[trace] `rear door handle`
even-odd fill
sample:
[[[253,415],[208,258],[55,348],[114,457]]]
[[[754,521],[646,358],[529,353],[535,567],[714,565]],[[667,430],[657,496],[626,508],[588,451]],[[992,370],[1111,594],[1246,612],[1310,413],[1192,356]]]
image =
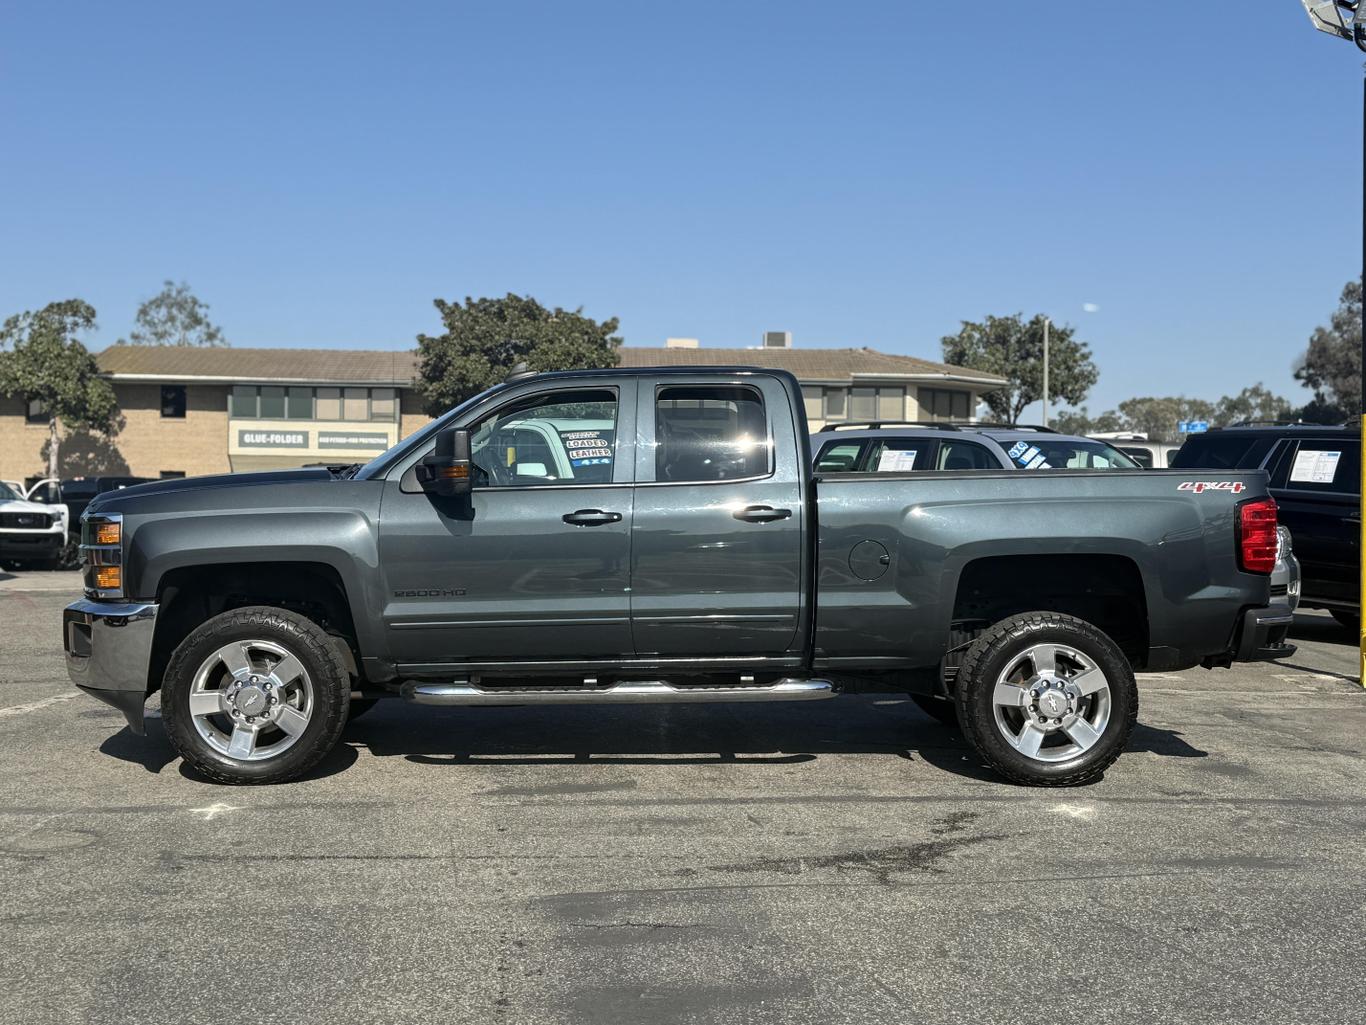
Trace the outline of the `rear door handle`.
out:
[[[580,526],[597,526],[620,522],[623,514],[595,509],[583,509],[562,516],[563,521],[569,524]]]
[[[789,518],[792,514],[791,510],[786,508],[775,508],[765,505],[752,505],[736,511],[732,514],[735,519],[748,522],[763,523]]]

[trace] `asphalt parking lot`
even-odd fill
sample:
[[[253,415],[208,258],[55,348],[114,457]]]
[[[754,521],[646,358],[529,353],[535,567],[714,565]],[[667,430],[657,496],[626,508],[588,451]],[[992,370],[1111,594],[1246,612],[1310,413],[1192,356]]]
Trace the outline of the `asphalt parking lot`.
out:
[[[75,591],[75,573],[0,575],[0,1022],[777,1022],[1359,1022],[1366,994],[1359,954],[1366,940],[1366,695],[1355,685],[1355,638],[1319,613],[1298,617],[1299,653],[1286,663],[1143,677],[1140,725],[1127,752],[1101,782],[1081,790],[1041,791],[1006,786],[981,770],[959,738],[900,699],[848,698],[808,705],[433,710],[386,703],[348,728],[341,748],[305,781],[271,788],[217,788],[185,774],[155,720],[145,741],[128,732],[117,713],[71,689],[61,663],[59,610]]]

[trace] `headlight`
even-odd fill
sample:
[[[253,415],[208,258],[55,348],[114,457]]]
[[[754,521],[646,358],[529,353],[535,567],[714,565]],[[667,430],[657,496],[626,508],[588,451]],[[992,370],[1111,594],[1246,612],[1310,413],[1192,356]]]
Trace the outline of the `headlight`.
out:
[[[122,515],[117,513],[94,513],[82,517],[80,548],[83,556],[85,589],[88,596],[103,599],[125,597],[122,576]]]

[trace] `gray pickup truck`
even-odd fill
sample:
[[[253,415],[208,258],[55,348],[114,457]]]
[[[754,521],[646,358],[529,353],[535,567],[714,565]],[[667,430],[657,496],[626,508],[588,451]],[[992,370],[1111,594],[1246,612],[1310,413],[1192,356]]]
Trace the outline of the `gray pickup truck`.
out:
[[[1137,718],[1135,673],[1273,657],[1290,613],[1266,607],[1278,536],[1263,472],[1009,471],[813,474],[799,384],[785,372],[719,367],[522,374],[471,399],[367,464],[163,481],[98,496],[81,520],[86,596],[63,612],[68,670],[78,687],[120,709],[141,733],[146,698],[160,688],[164,730],[186,761],[206,777],[225,783],[272,783],[301,775],[333,748],[347,721],[383,696],[440,706],[807,700],[853,691],[904,692],[961,731],[999,774],[1025,784],[1064,785],[1096,778],[1121,752]]]

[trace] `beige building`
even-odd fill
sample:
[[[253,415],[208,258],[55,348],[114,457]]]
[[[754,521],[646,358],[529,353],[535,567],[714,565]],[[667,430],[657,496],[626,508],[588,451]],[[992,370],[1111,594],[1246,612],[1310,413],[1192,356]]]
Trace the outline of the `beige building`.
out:
[[[113,385],[125,422],[112,440],[76,433],[66,435],[60,448],[62,476],[127,475],[155,478],[367,460],[429,422],[414,384],[417,355],[409,351],[149,347],[118,345],[97,354],[100,368]],[[795,349],[787,335],[770,334],[763,348],[702,348],[693,340],[673,340],[664,348],[622,347],[619,358],[622,366],[751,365],[786,369],[799,378],[812,427],[833,421],[973,419],[980,396],[1005,382],[991,374],[867,349]],[[0,479],[30,480],[44,474],[47,430],[43,413],[21,396],[0,396]]]

